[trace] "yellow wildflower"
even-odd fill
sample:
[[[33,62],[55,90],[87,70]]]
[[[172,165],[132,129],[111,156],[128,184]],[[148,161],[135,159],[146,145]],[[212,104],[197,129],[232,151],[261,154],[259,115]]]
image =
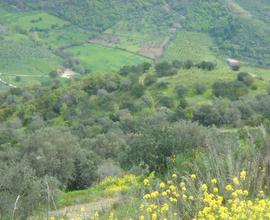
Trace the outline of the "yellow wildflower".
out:
[[[149,184],[149,180],[148,179],[144,179],[143,184],[145,185],[143,186],[148,186]]]
[[[217,184],[217,178],[216,180],[215,178],[211,180],[211,183],[214,184],[212,185]]]
[[[149,206],[146,210],[147,213],[151,213],[152,212],[152,208],[150,207]]]
[[[165,191],[160,194],[165,197],[165,195],[166,197],[168,193]]]
[[[249,192],[246,190],[244,190],[243,193],[245,196],[248,196]]]
[[[237,177],[235,177],[233,178],[233,182],[235,185],[239,185],[239,181]]]
[[[151,193],[151,197],[154,198],[158,197],[159,193],[158,191],[155,191]]]
[[[159,186],[160,186],[161,189],[165,188],[165,186],[166,186],[164,182],[161,182]]]
[[[151,197],[151,195],[149,194],[145,194],[144,197],[144,199],[150,199]]]
[[[181,182],[180,185],[180,187],[185,187],[185,183],[183,182]]]
[[[217,187],[215,187],[214,189],[213,187],[213,192],[216,193],[220,192],[219,191]]]
[[[195,180],[197,178],[196,174],[191,174],[190,177],[191,179]]]
[[[164,213],[162,212],[167,212],[169,209],[169,205],[166,203],[162,205],[164,206],[161,207],[161,212]]]
[[[230,184],[226,186],[226,190],[228,191],[232,191],[233,189],[231,185]]]
[[[247,175],[246,171],[242,170],[244,171],[241,171],[240,175],[240,179],[243,180],[247,179],[246,178],[246,174]]]
[[[205,184],[204,183],[201,187],[201,188],[203,191],[207,191],[208,189],[207,185]]]
[[[173,185],[172,185],[169,187],[171,191],[175,191],[176,189],[177,188]]]
[[[154,213],[152,215],[152,220],[156,220],[157,219],[157,215],[158,214]]]
[[[193,180],[197,178],[195,174],[193,174],[189,177],[191,177],[192,180],[193,178]]]
[[[182,191],[186,191],[186,187],[182,187],[181,189]]]
[[[174,174],[173,173],[172,178],[176,179],[178,177],[176,176],[178,175]]]

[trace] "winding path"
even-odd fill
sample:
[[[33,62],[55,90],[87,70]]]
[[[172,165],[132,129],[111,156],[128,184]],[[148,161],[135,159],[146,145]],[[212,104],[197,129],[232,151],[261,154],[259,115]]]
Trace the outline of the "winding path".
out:
[[[77,205],[69,206],[63,208],[57,211],[50,212],[50,216],[60,217],[64,216],[68,218],[69,219],[78,219],[78,214],[80,214],[85,218],[89,218],[95,215],[95,212],[99,212],[108,211],[120,200],[117,198],[105,198],[97,202],[90,203]]]

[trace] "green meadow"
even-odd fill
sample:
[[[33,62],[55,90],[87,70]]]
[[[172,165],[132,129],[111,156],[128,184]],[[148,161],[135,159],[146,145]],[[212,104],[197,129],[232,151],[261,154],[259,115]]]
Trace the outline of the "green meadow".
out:
[[[80,60],[81,64],[86,68],[90,68],[92,72],[99,73],[111,71],[115,71],[119,70],[122,66],[127,65],[133,65],[148,61],[148,59],[138,55],[119,49],[111,48],[99,45],[91,44],[84,44],[84,45],[67,49],[68,52]]]
[[[57,17],[44,12],[38,12],[18,13],[12,13],[4,12],[0,17],[0,22],[3,23],[13,26],[17,26],[24,30],[39,29],[48,29],[60,27],[69,23]]]

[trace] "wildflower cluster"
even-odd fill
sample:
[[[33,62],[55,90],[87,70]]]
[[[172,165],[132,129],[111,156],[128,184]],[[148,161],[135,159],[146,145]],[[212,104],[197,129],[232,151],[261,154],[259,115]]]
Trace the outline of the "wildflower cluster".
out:
[[[173,174],[171,178],[165,182],[161,182],[152,189],[151,184],[147,178],[144,182],[148,182],[144,186],[146,192],[143,198],[144,200],[140,207],[141,213],[139,219],[141,220],[148,219],[152,220],[159,219],[167,220],[168,219],[180,219],[184,218],[200,220],[211,220],[220,219],[229,220],[260,219],[270,219],[270,201],[264,197],[264,191],[258,191],[256,198],[251,199],[249,196],[249,191],[245,188],[247,175],[246,171],[242,171],[238,177],[233,177],[230,184],[225,185],[219,184],[218,180],[214,178],[207,184],[200,182],[196,175],[192,174],[189,178],[185,178],[185,180],[179,181],[177,175]]]
[[[116,192],[120,192],[128,190],[131,186],[137,186],[139,181],[139,177],[129,174],[131,175],[126,175],[122,177],[116,178],[118,177],[108,177],[104,179],[100,185],[101,186],[105,188],[107,192],[112,193]]]

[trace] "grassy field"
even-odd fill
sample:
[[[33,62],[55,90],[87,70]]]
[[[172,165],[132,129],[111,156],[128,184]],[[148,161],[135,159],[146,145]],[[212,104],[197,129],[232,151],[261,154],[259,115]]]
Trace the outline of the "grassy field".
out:
[[[48,14],[44,12],[38,12],[18,13],[10,13],[6,12],[3,14],[1,14],[0,18],[0,22],[3,23],[13,26],[17,26],[25,30],[38,29],[48,29],[60,27],[69,23],[65,21],[54,16]]]
[[[148,59],[128,52],[118,49],[110,48],[98,45],[90,44],[86,44],[81,46],[71,48],[67,50],[68,52],[79,59],[84,67],[91,69],[91,71],[96,73],[100,73],[108,71],[115,71],[119,70],[122,66],[127,65],[131,65],[138,64],[144,62],[149,61]]]
[[[66,47],[72,45],[78,44],[82,44],[88,41],[92,36],[92,34],[78,27],[71,25],[72,26],[64,27],[60,28],[51,30],[47,33],[39,33],[39,39],[44,43],[46,47],[51,48]]]

